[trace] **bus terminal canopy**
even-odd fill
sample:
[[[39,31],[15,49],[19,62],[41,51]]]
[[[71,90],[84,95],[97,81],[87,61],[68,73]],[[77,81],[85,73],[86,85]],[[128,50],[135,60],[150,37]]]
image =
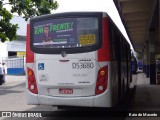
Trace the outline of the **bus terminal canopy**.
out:
[[[147,39],[155,39],[152,37],[148,37],[151,31],[158,31],[159,24],[158,19],[159,19],[158,15],[158,9],[159,5],[158,0],[114,0],[114,2],[121,16],[123,22],[127,31],[129,37],[134,47],[135,51],[140,52],[141,52],[147,47],[146,44],[146,43],[150,41]],[[160,43],[159,38],[155,38],[156,41],[154,43],[156,47],[157,43]],[[160,52],[157,48],[155,52]]]

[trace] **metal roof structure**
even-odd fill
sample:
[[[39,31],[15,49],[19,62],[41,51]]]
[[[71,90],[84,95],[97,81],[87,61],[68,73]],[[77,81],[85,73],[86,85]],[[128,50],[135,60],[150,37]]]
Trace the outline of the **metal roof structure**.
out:
[[[144,47],[145,47],[145,43],[147,40],[148,35],[150,30],[151,30],[153,25],[155,21],[155,12],[157,8],[159,5],[158,0],[114,0],[114,2],[120,14],[122,20],[127,31],[128,35],[135,50],[135,51],[140,52],[142,52]],[[158,15],[157,16],[158,18]]]

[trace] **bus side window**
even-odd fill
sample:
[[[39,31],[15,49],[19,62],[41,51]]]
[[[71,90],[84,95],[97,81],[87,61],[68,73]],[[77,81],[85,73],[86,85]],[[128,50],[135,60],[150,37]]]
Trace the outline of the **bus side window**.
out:
[[[118,60],[120,62],[122,58],[121,54],[122,56],[121,47],[121,41],[119,36],[117,32],[115,30],[115,40],[114,38],[115,44],[115,48],[116,60]]]
[[[111,27],[111,38],[112,52],[112,58],[113,60],[117,60],[120,61],[121,59],[121,52],[120,47],[121,49],[120,45],[121,47],[120,43],[121,45],[120,40],[120,39],[119,35],[116,30]]]
[[[125,57],[124,46],[124,41],[122,37],[120,37],[121,49],[121,54],[122,58],[121,56],[123,63],[125,61]]]
[[[116,59],[116,55],[114,54],[116,54],[115,51],[116,47],[115,49],[115,42],[114,29],[111,28],[111,43],[112,55],[112,59],[115,60]]]

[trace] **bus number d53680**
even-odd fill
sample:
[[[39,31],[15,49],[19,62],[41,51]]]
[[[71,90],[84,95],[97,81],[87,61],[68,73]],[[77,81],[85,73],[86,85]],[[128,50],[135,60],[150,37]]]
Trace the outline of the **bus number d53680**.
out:
[[[72,68],[75,69],[90,69],[94,68],[94,63],[92,62],[74,62],[76,63],[72,63]]]

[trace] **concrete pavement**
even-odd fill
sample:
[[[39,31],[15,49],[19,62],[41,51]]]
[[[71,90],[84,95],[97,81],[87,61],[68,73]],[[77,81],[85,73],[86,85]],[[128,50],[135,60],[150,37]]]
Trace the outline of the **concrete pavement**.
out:
[[[5,84],[1,85],[4,86],[13,86],[26,82],[26,76],[24,75],[18,75],[20,76],[14,75],[6,75],[6,80]]]
[[[144,73],[137,73],[139,74],[135,74],[131,77],[133,78],[132,82],[130,86],[135,89],[134,99],[132,105],[131,104],[132,108],[130,109],[134,110],[132,109],[136,110],[140,110],[141,108],[145,110],[147,110],[143,108],[145,107],[148,107],[148,110],[151,110],[153,108],[153,110],[157,105],[159,111],[160,109],[160,94],[159,96],[160,92],[160,85],[150,85],[150,81],[148,77],[147,79],[146,76]],[[24,85],[26,81],[26,77],[25,75],[21,76],[7,75],[7,79],[5,84],[2,85],[2,87],[9,87],[18,85],[24,83]],[[154,106],[154,108],[152,107]],[[155,110],[157,110],[156,108]]]
[[[135,85],[149,85],[150,83],[150,79],[146,77],[147,76],[143,73],[138,73],[137,76],[137,81]]]
[[[137,75],[133,75],[133,79],[134,78],[131,84],[132,84],[132,88],[133,86],[135,87],[135,91],[134,98],[132,105],[131,110],[150,111],[160,111],[160,85],[150,85],[150,79],[146,77],[147,76],[143,73],[138,73]]]
[[[0,85],[1,92],[2,94],[0,95],[1,99],[0,98],[0,103],[3,103],[0,108],[2,112],[3,111],[9,111],[7,110],[14,111],[18,110],[21,111],[26,111],[24,110],[31,111],[48,111],[53,110],[53,111],[57,108],[52,108],[52,106],[43,106],[27,105],[26,100],[25,93],[24,95],[25,90],[24,83],[25,85],[26,77],[24,76],[19,76],[7,75],[7,80],[5,84],[1,87]],[[129,108],[130,111],[160,111],[160,101],[160,86],[158,85],[150,85],[149,82],[149,78],[146,78],[146,75],[143,73],[139,73],[134,75],[133,76],[133,80],[131,84],[132,84],[135,89],[134,97],[133,98],[133,102]],[[146,117],[141,117],[137,118],[133,117],[127,117],[126,120],[142,120],[142,119],[146,120]],[[153,117],[153,120],[158,119],[155,117]],[[9,86],[14,86],[12,87]],[[7,98],[12,98],[10,99]],[[4,89],[3,87],[4,85]]]
[[[150,79],[146,77],[146,76],[142,71],[141,73],[135,74],[132,75],[132,82],[130,84],[130,88],[132,88],[138,85],[149,85],[150,83]]]

